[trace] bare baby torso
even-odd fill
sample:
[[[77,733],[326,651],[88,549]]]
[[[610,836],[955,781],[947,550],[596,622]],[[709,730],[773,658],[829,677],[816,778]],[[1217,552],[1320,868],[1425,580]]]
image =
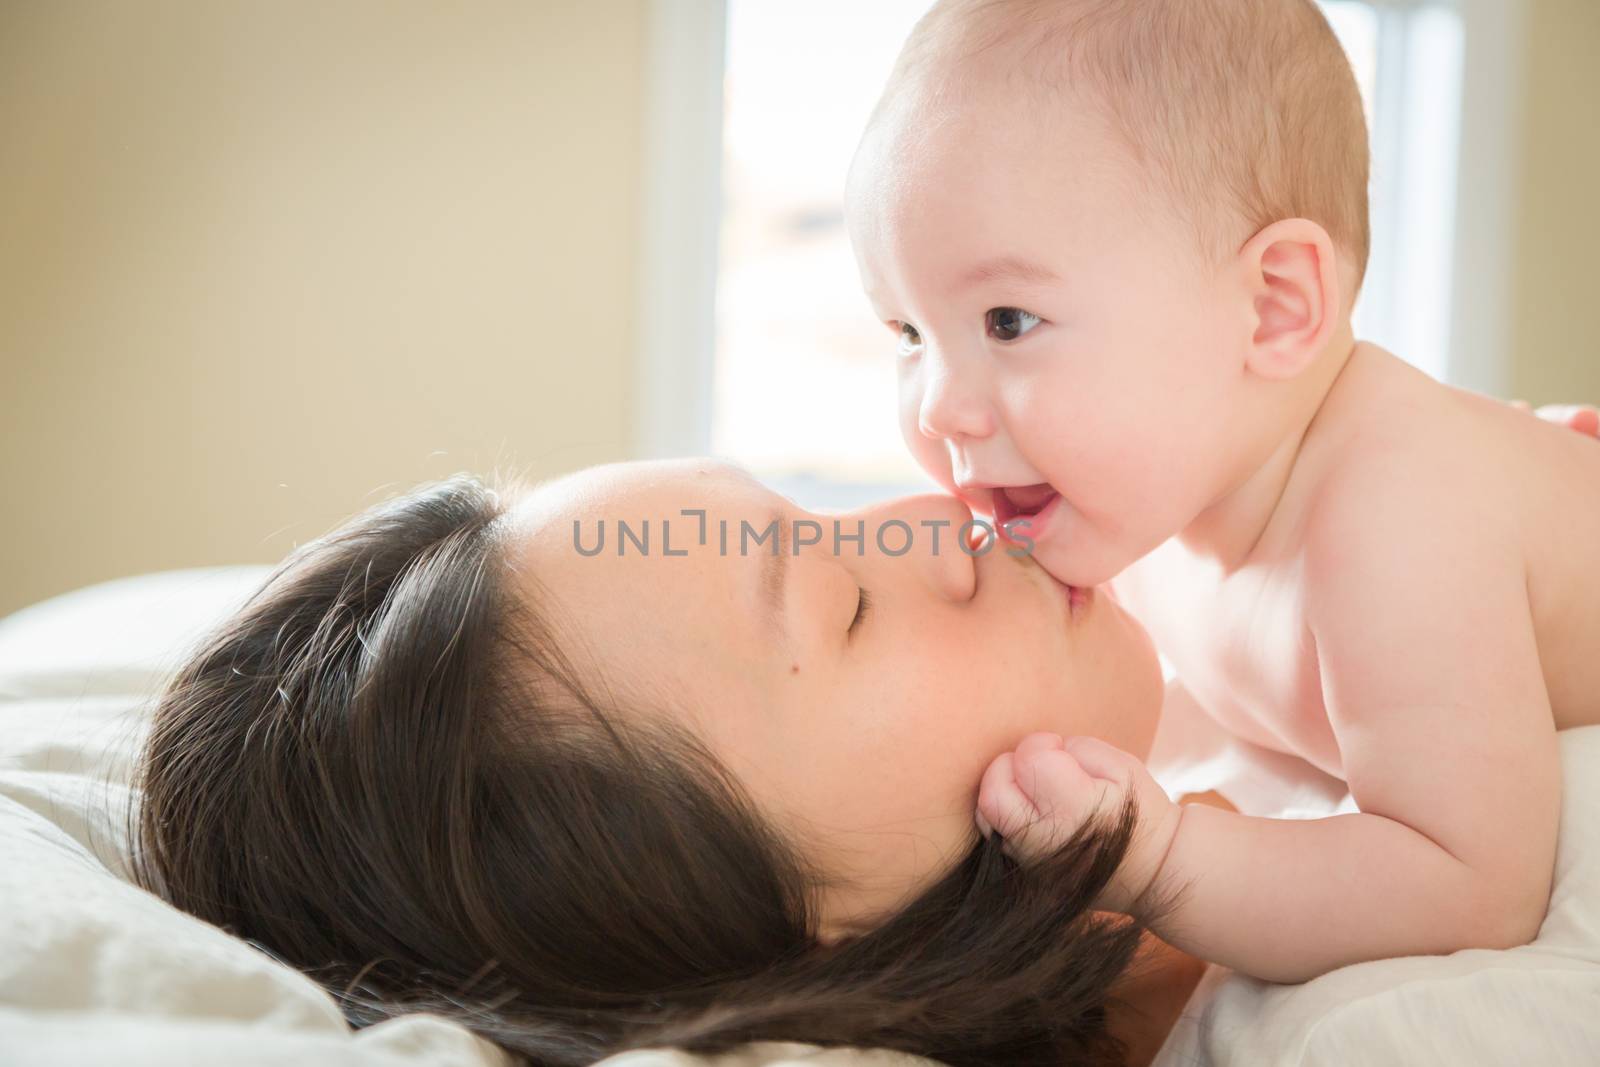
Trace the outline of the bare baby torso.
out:
[[[1274,516],[1244,563],[1228,571],[1174,538],[1124,573],[1114,583],[1118,598],[1149,630],[1156,644],[1196,701],[1230,731],[1260,745],[1299,756],[1331,774],[1343,777],[1343,761],[1326,705],[1318,647],[1307,612],[1305,538],[1317,495],[1330,473],[1360,463],[1376,476],[1391,468],[1402,478],[1419,466],[1399,460],[1420,457],[1453,472],[1452,491],[1471,493],[1482,514],[1508,520],[1507,551],[1520,553],[1527,585],[1528,616],[1506,625],[1532,626],[1556,729],[1600,722],[1600,443],[1487,399],[1438,384],[1379,348],[1360,344],[1312,427]],[[1443,524],[1418,534],[1445,544],[1454,532]],[[1370,611],[1383,611],[1387,590],[1370,589]],[[1438,491],[1432,483],[1417,492]]]

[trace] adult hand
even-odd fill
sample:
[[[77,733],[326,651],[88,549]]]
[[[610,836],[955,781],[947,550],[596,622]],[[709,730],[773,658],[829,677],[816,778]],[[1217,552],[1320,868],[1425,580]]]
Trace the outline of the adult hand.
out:
[[[1564,425],[1580,433],[1593,437],[1600,437],[1600,411],[1591,405],[1581,404],[1548,404],[1533,411],[1527,402],[1519,400],[1512,402],[1512,406],[1524,411],[1528,411],[1545,420],[1560,425]]]

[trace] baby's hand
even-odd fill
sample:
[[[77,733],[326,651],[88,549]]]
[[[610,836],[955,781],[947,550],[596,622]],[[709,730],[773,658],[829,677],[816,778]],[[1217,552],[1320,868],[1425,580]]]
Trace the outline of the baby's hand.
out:
[[[1135,914],[1141,897],[1154,880],[1176,834],[1181,811],[1138,759],[1094,737],[1078,736],[1064,739],[1056,733],[1031,733],[1013,751],[995,757],[980,782],[976,822],[986,837],[992,828],[1003,836],[1005,853],[1023,864],[1051,853],[1092,816],[1113,819],[1130,792],[1138,805],[1139,823],[1124,861],[1096,905],[1101,909]]]

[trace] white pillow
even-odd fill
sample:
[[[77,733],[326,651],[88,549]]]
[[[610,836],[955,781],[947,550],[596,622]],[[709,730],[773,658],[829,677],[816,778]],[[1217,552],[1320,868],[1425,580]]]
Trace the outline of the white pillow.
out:
[[[182,913],[124,880],[126,784],[133,754],[143,733],[145,701],[190,643],[258,585],[268,568],[248,567],[175,572],[108,583],[44,602],[0,620],[0,915],[0,1061],[9,1064],[295,1064],[498,1067],[509,1061],[499,1050],[438,1017],[416,1015],[352,1034],[331,997],[308,979],[216,928]]]

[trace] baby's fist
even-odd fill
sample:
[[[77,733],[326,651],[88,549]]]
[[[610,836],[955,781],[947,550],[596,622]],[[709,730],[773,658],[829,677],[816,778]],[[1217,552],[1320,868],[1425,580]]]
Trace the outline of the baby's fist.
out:
[[[980,783],[976,821],[986,837],[992,827],[1005,839],[1005,853],[1023,864],[1042,857],[1059,847],[1088,820],[1097,816],[1113,819],[1130,793],[1135,797],[1140,819],[1127,855],[1097,906],[1128,913],[1155,877],[1176,832],[1180,810],[1138,759],[1094,737],[1036,733],[1026,736],[1013,752],[1003,753],[990,764]]]

